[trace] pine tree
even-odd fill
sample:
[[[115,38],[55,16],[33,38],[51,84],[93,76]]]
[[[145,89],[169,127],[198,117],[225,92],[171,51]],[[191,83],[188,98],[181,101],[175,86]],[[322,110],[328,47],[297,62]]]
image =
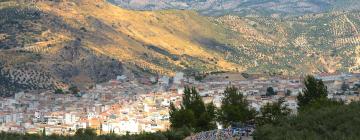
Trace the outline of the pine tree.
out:
[[[173,103],[170,104],[170,117],[171,127],[174,128],[181,128],[186,127],[190,128],[195,131],[204,131],[214,129],[216,128],[215,117],[215,111],[216,109],[214,105],[206,105],[197,91],[194,87],[190,88],[189,87],[185,87],[182,104],[181,105],[180,109],[177,109]]]
[[[46,136],[46,129],[44,127],[42,131],[42,136]]]
[[[323,81],[312,76],[307,76],[304,82],[305,88],[303,89],[303,93],[300,94],[297,98],[299,107],[301,108],[308,105],[313,102],[317,101],[318,100],[326,99],[327,97],[327,88],[324,84]]]
[[[244,96],[240,93],[236,87],[232,86],[233,87],[227,87],[225,91],[224,92],[224,96],[225,96],[222,101],[222,105],[218,113],[219,115],[218,119],[224,127],[228,127],[230,125],[234,123],[246,123],[254,119],[256,113],[255,110],[249,108],[249,105]]]
[[[272,96],[276,94],[273,88],[274,87],[268,87],[266,91],[266,96]]]
[[[261,126],[267,124],[274,124],[281,120],[280,119],[289,115],[290,114],[290,110],[285,107],[287,106],[282,106],[282,104],[284,101],[285,100],[281,99],[277,102],[273,103],[268,103],[264,106],[261,108],[260,112],[260,116],[256,117],[256,124],[257,126]]]

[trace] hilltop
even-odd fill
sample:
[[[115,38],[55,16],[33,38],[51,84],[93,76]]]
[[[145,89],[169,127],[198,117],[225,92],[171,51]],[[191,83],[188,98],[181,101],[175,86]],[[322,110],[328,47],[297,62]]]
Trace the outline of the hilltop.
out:
[[[109,0],[109,1],[122,7],[130,9],[143,10],[150,10],[173,9],[182,9],[195,10],[205,15],[217,16],[221,16],[229,14],[235,15],[248,16],[271,16],[275,17],[290,16],[299,16],[307,14],[316,13],[335,11],[349,10],[353,10],[360,9],[360,1],[356,0]]]
[[[5,18],[0,18],[0,89],[0,93],[11,95],[14,91],[65,88],[73,84],[83,88],[91,87],[96,83],[105,82],[123,74],[136,78],[153,75],[167,75],[172,76],[177,71],[183,71],[189,74],[201,72],[228,71],[271,74],[300,75],[305,73],[358,71],[360,38],[359,34],[360,18],[360,12],[356,11],[350,12],[331,12],[293,17],[281,19],[266,17],[242,17],[229,15],[217,17],[205,17],[194,11],[178,10],[141,11],[126,10],[102,0],[68,0],[50,1],[44,0],[37,2],[24,2],[6,1],[0,2],[0,16]]]

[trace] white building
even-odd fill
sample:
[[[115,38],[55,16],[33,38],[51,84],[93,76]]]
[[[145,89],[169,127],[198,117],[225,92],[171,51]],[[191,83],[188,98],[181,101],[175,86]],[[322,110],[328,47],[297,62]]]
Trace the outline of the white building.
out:
[[[169,86],[169,77],[165,76],[163,76],[159,79],[158,83],[159,81],[159,84],[167,86],[168,84]]]
[[[174,77],[174,84],[176,84],[180,85],[184,79],[184,73],[182,72],[177,72],[175,76]]]

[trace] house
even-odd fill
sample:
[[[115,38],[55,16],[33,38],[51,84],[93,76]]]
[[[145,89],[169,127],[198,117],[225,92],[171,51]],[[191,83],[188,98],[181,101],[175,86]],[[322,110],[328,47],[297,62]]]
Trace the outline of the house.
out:
[[[177,72],[174,77],[173,83],[176,84],[181,85],[183,83],[184,77],[184,73],[182,72]]]
[[[45,113],[47,114],[43,117],[46,119],[47,119],[47,124],[50,125],[59,125],[64,123],[64,112],[51,112],[49,113]]]
[[[115,125],[115,127],[114,132],[118,134],[126,134],[128,132],[132,134],[135,134],[140,132],[139,130],[139,126],[138,122],[134,120],[131,117],[130,119],[126,119],[119,121],[119,123]]]
[[[73,113],[65,113],[64,124],[71,125],[69,124],[74,124],[77,120],[77,118],[75,114]]]
[[[258,103],[256,102],[251,102],[249,105],[250,107],[254,109],[258,112],[260,111],[261,107],[262,106]]]
[[[298,106],[297,101],[295,96],[288,96],[290,97],[286,97],[285,103],[284,101],[282,105],[285,106],[291,110],[291,114],[296,114],[297,112]]]
[[[169,85],[170,78],[166,76],[162,76],[158,81],[160,85],[167,86]]]
[[[331,81],[340,80],[346,77],[348,75],[341,73],[343,74],[335,73],[323,73],[316,75],[315,78],[320,79],[324,81]]]
[[[124,75],[120,75],[122,76],[117,76],[116,80],[121,81],[123,81],[127,79],[128,78]]]

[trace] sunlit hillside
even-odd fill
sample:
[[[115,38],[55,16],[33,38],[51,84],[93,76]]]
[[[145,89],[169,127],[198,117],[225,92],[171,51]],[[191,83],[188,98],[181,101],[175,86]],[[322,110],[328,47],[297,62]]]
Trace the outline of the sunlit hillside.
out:
[[[333,12],[307,15],[293,18],[276,19],[263,17],[264,18],[245,18],[234,16],[225,16],[213,19],[216,23],[240,34],[240,37],[249,42],[238,42],[233,45],[237,50],[241,55],[237,57],[245,60],[250,58],[254,62],[244,61],[244,65],[248,70],[254,72],[261,70],[270,72],[296,74],[303,74],[310,73],[327,72],[331,73],[339,71],[346,72],[357,72],[359,69],[359,56],[358,47],[360,43],[359,33],[360,29],[360,13],[356,11],[352,12]]]
[[[204,15],[215,16],[221,16],[230,14],[233,15],[249,16],[251,17],[258,16],[275,17],[280,18],[284,16],[297,16],[314,13],[331,12],[329,11],[355,10],[360,8],[360,0],[108,0],[108,1],[125,8],[131,9],[142,10],[148,10],[171,9],[188,9],[195,10]]]
[[[84,89],[96,83],[105,82],[119,75],[125,74],[131,77],[140,77],[154,75],[172,75],[177,71],[183,71],[189,74],[199,72],[226,71],[234,71],[254,73],[296,75],[321,72],[349,72],[358,71],[360,62],[359,40],[360,12],[334,12],[314,14],[281,19],[268,17],[241,17],[228,15],[220,17],[204,17],[194,11],[178,10],[140,11],[126,10],[113,5],[103,0],[63,0],[53,1],[45,0],[37,2],[2,0],[0,4],[0,92],[5,93],[26,89],[51,89],[76,84]]]
[[[145,12],[125,10],[103,1],[85,0],[69,0],[60,2],[44,1],[33,3],[28,2],[24,3],[6,2],[1,3],[2,7],[0,13],[5,18],[1,18],[1,45],[2,73],[4,79],[25,85],[30,80],[35,86],[37,82],[54,81],[43,87],[57,86],[59,81],[66,83],[86,83],[99,82],[113,78],[127,70],[133,72],[137,75],[147,73],[171,75],[180,70],[197,71],[242,70],[241,66],[224,59],[225,54],[212,47],[225,42],[226,38],[225,29],[211,23],[207,18],[199,16],[196,12],[171,10],[167,11]],[[49,78],[44,78],[34,81],[28,73],[28,69],[42,73],[49,73]]]

